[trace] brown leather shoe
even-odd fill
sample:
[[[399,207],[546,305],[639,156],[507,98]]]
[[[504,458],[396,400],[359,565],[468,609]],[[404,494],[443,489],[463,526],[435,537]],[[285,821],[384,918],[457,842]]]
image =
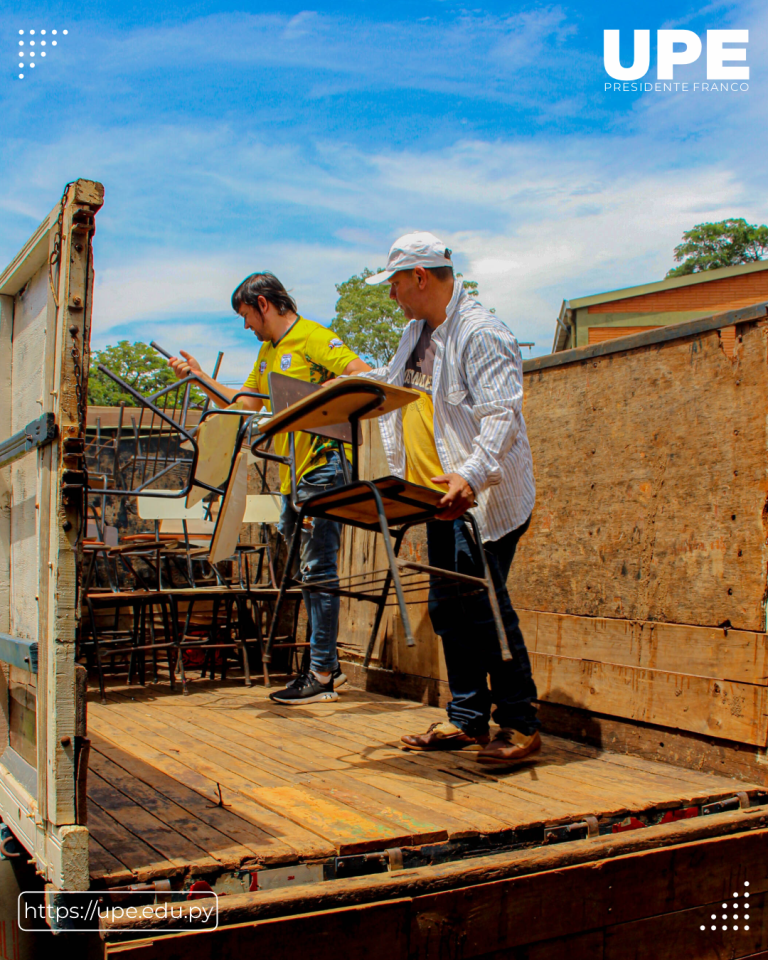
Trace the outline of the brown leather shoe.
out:
[[[460,728],[448,721],[432,723],[426,733],[421,735],[406,735],[401,738],[402,743],[410,749],[427,751],[446,750],[459,750],[469,747],[478,747],[487,745],[490,739],[488,735],[473,737],[468,735]]]
[[[493,740],[477,754],[476,759],[478,763],[502,765],[517,762],[541,749],[541,739],[538,730],[529,736],[511,728],[500,728]]]

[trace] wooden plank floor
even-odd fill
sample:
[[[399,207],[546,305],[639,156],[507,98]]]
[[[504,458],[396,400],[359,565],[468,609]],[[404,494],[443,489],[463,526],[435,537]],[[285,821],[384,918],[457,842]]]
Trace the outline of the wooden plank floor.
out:
[[[273,866],[399,846],[503,833],[522,826],[578,819],[586,815],[611,816],[682,806],[759,787],[739,781],[600,750],[545,734],[543,748],[533,761],[504,772],[479,767],[469,752],[429,754],[400,750],[399,738],[405,732],[421,732],[445,714],[440,709],[346,688],[336,703],[286,707],[270,702],[263,687],[245,688],[240,681],[194,681],[186,698],[162,683],[142,688],[115,683],[108,688],[108,704],[101,704],[97,695],[89,696],[88,729],[92,743],[88,785],[92,879],[113,884],[193,873],[202,875],[249,866]]]

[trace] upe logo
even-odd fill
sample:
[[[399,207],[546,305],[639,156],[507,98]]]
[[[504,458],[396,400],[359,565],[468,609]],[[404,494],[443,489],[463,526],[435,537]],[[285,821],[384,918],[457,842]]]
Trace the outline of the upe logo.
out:
[[[743,45],[749,42],[749,30],[708,30],[706,40],[707,80],[749,80],[749,67],[726,65],[726,61],[746,61],[747,50]],[[645,77],[650,67],[651,30],[635,30],[632,66],[622,66],[620,56],[620,30],[604,30],[604,64],[606,72],[615,80],[634,81]],[[657,80],[674,80],[674,66],[694,63],[702,54],[702,42],[698,34],[688,30],[657,30]],[[738,44],[743,46],[724,46]]]

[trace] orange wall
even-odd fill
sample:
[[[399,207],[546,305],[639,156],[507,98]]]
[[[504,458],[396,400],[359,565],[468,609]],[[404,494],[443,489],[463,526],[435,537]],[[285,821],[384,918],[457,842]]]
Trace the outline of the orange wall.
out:
[[[660,312],[711,309],[715,312],[742,307],[768,299],[768,269],[755,272],[677,288],[593,305],[588,308],[588,314],[611,314],[635,312]]]

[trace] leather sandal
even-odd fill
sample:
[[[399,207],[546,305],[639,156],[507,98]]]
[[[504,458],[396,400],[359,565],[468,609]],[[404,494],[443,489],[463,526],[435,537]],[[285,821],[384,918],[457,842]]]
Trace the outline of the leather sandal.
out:
[[[492,741],[479,752],[476,757],[477,762],[485,764],[496,764],[501,765],[515,763],[540,750],[541,746],[540,732],[536,731],[531,735],[526,735],[512,728],[501,728],[497,733]]]
[[[448,721],[432,723],[426,733],[419,735],[405,735],[400,739],[409,749],[426,751],[449,750],[459,750],[470,747],[480,747],[488,744],[490,739],[488,734],[473,737],[467,734],[459,727]]]

